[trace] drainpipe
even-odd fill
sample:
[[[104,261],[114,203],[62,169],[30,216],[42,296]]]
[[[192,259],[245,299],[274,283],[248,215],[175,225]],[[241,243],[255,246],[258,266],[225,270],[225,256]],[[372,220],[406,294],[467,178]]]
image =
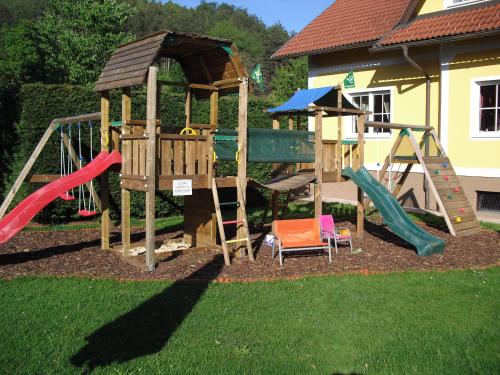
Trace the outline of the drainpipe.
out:
[[[404,45],[402,47],[403,55],[406,61],[413,67],[423,73],[426,79],[426,97],[425,120],[425,125],[430,127],[430,98],[431,80],[429,74],[408,55],[408,46]],[[430,205],[429,182],[424,174],[424,190],[425,196],[424,201],[425,209],[429,209]],[[424,156],[429,156],[429,147],[428,136],[424,135],[424,145],[425,143],[424,152]]]

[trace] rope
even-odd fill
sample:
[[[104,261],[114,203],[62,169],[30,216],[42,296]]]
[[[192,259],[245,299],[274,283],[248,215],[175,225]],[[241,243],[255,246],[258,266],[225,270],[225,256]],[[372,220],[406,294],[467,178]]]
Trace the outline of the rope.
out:
[[[72,142],[72,138],[71,129],[72,125],[73,124],[69,123],[68,128],[68,139],[67,162],[67,166],[66,171],[68,175],[73,173],[73,166],[70,149],[71,147]],[[73,196],[74,192],[73,187],[71,190],[71,193]]]
[[[92,211],[96,211],[95,201],[93,197],[94,189],[93,182],[93,178],[90,182],[89,196],[89,200],[88,204],[89,210],[90,210],[92,206]],[[94,161],[93,160],[93,133],[92,128],[93,130],[93,125],[91,121],[88,121],[89,130],[90,138],[90,162]]]
[[[83,168],[82,167],[82,161],[83,159],[81,147],[81,124],[82,123],[78,122],[78,156],[79,169]],[[83,209],[86,210],[86,205],[85,194],[83,186],[83,184],[82,184],[80,185],[79,186],[79,194],[78,192],[79,199],[79,203],[78,207],[80,212],[82,209],[82,201],[83,203]]]

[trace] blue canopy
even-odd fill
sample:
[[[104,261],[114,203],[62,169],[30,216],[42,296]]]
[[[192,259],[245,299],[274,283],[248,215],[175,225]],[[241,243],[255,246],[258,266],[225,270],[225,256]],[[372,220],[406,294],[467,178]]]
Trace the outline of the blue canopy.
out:
[[[331,86],[318,88],[298,90],[289,100],[280,106],[273,108],[267,110],[271,113],[282,112],[289,112],[307,110],[309,105],[313,104],[315,105],[322,106],[337,107],[338,105],[337,99],[338,91],[335,87]],[[343,108],[356,109],[345,97],[342,97],[342,104]]]

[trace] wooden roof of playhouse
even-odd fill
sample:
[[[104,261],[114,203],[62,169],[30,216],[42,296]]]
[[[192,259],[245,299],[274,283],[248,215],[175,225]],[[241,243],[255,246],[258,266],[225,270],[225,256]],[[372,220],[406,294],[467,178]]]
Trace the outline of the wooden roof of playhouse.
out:
[[[138,85],[142,85],[146,82],[149,67],[162,57],[175,59],[181,66],[188,83],[210,85],[216,86],[220,95],[238,92],[239,81],[248,76],[243,65],[235,45],[231,40],[203,36],[192,33],[185,33],[163,30],[143,37],[134,41],[120,45],[112,55],[102,72],[95,86],[95,91],[101,91]]]

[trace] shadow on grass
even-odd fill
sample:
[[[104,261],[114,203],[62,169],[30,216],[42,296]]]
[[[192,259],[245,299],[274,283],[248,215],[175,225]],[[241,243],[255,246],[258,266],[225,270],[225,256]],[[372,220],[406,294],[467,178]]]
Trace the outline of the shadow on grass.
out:
[[[209,286],[210,282],[217,277],[224,264],[222,256],[218,255],[210,262],[184,279],[176,282],[158,294],[152,297],[134,309],[101,327],[86,338],[87,344],[70,358],[71,364],[82,369],[82,373],[87,374],[99,367],[105,367],[113,363],[123,363],[139,357],[150,355],[161,351],[173,334],[186,318]]]

